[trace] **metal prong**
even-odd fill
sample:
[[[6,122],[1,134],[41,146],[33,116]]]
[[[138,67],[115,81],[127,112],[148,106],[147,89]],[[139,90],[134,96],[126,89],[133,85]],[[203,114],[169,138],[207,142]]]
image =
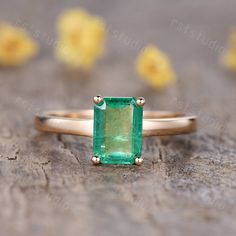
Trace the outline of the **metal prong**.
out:
[[[143,163],[143,159],[140,157],[135,159],[135,164],[139,166]]]
[[[103,101],[103,97],[99,95],[98,95],[94,97],[93,100],[95,104],[98,104],[102,102]]]
[[[144,106],[145,104],[145,99],[142,97],[138,97],[140,98],[137,98],[136,102],[138,106]]]
[[[100,164],[100,158],[96,156],[93,156],[91,160],[94,165],[96,165]]]

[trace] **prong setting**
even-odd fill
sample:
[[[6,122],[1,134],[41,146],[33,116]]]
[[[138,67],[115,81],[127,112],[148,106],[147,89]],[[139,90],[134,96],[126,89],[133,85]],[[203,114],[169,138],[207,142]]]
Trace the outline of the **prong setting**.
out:
[[[136,104],[139,106],[144,106],[145,104],[145,99],[142,97],[138,97],[136,101]]]
[[[103,97],[100,95],[98,95],[94,97],[93,100],[95,104],[99,104],[103,101]]]
[[[97,156],[93,156],[91,160],[94,165],[96,165],[100,164],[100,158]]]
[[[143,163],[143,159],[141,157],[137,157],[135,160],[135,164],[139,166]]]

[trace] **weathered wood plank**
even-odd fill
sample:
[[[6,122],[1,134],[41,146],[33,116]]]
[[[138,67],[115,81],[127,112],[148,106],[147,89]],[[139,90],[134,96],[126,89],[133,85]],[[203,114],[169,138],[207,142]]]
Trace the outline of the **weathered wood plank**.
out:
[[[109,40],[107,54],[94,71],[83,79],[77,79],[81,75],[72,74],[62,69],[52,58],[52,47],[41,37],[37,38],[41,45],[41,52],[37,59],[26,66],[18,69],[0,71],[0,198],[0,235],[129,235],[235,235],[236,199],[236,151],[235,124],[236,112],[235,108],[236,96],[235,91],[236,81],[217,64],[221,46],[225,47],[226,36],[230,27],[235,23],[234,11],[236,4],[233,0],[192,2],[186,1],[120,1],[113,2],[100,0],[81,2],[81,5],[104,17],[112,29],[117,30],[122,37],[111,36]],[[33,113],[49,109],[74,108],[91,108],[91,97],[96,94],[146,96],[147,108],[182,110],[199,115],[200,124],[199,132],[193,135],[181,136],[168,140],[161,140],[157,138],[148,138],[144,140],[144,165],[140,167],[132,166],[123,167],[101,166],[96,167],[91,165],[92,141],[86,138],[40,134],[33,129]],[[171,56],[179,76],[177,85],[166,92],[161,93],[151,90],[137,78],[132,69],[134,59],[141,47],[150,41],[156,43]],[[34,29],[53,37],[53,25],[56,15],[65,7],[76,6],[76,2],[45,0],[33,3],[25,0],[20,2],[11,0],[1,4],[0,13],[2,19],[31,23],[35,27],[29,29],[33,34]],[[209,41],[216,40],[219,46],[214,48],[182,30],[188,26]]]

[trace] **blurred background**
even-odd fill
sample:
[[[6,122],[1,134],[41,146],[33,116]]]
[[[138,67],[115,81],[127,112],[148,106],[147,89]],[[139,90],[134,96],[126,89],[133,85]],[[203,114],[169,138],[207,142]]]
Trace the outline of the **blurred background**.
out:
[[[180,0],[131,0],[127,1],[89,0],[43,0],[39,1],[19,0],[0,0],[0,21],[25,30],[27,39],[33,42],[27,42],[31,47],[27,60],[16,65],[7,65],[6,57],[1,56],[1,43],[7,33],[0,29],[0,108],[1,166],[2,212],[0,219],[3,235],[25,234],[30,235],[50,235],[68,233],[72,235],[83,234],[109,235],[113,234],[150,235],[197,235],[199,230],[202,235],[216,234],[235,235],[236,230],[231,221],[235,215],[234,207],[235,195],[233,182],[235,169],[227,168],[235,165],[235,124],[236,81],[235,74],[226,67],[230,63],[223,57],[230,49],[229,38],[236,24],[235,14],[236,4],[235,0],[200,0],[196,1]],[[174,110],[199,115],[199,132],[195,135],[178,139],[176,144],[172,143],[167,147],[153,139],[145,141],[144,148],[147,161],[140,171],[133,169],[95,168],[90,166],[88,157],[91,153],[92,140],[75,137],[63,137],[62,141],[53,136],[39,135],[33,128],[33,118],[35,113],[50,109],[83,109],[92,107],[92,97],[98,94],[105,96],[143,96],[146,100],[146,109]],[[83,24],[89,24],[93,16],[95,21],[101,23],[99,43],[94,45],[104,45],[96,56],[93,66],[86,68],[66,62],[68,58],[64,55],[58,58],[56,51],[61,39],[66,36],[58,27],[60,17],[67,9],[83,9],[91,18]],[[129,207],[130,201],[123,202],[105,186],[126,183],[125,191],[135,199],[132,188],[141,178],[144,183],[147,195],[163,194],[168,201],[154,207],[145,197],[141,212],[136,214],[137,206]],[[169,165],[153,164],[160,154],[157,147],[162,147],[163,155]],[[52,203],[69,205],[69,212],[51,208]],[[227,163],[223,172],[219,166],[207,166],[215,157],[222,164]],[[139,66],[138,61],[150,44],[156,46],[143,60]],[[158,193],[151,192],[149,184],[151,180],[158,184]],[[94,182],[105,189],[103,193],[90,189]],[[172,81],[163,87],[152,84],[156,80]],[[223,208],[214,205],[215,198],[227,206]],[[75,155],[78,160],[73,163],[68,159],[70,155]],[[57,148],[60,141],[63,147],[69,149],[73,153]],[[183,158],[186,162],[184,167],[177,162],[178,158]],[[6,183],[19,186],[18,190],[11,189]],[[46,186],[37,188],[37,183],[44,183],[46,177]],[[143,195],[141,186],[134,195]],[[166,191],[165,179],[172,183]],[[49,203],[45,194],[44,187],[49,192]],[[91,195],[99,197],[98,205],[93,205],[96,198]],[[31,193],[34,185],[37,191],[36,196]],[[65,31],[74,23],[68,22]],[[25,50],[18,52],[25,56]],[[108,202],[109,207],[102,208]],[[81,200],[87,199],[85,205]],[[8,161],[17,159],[15,163]],[[217,149],[221,144],[223,149]],[[83,196],[77,196],[82,192]],[[42,207],[44,203],[47,208]],[[23,183],[19,182],[23,178]]]
[[[217,109],[219,102],[223,103],[221,93],[233,94],[234,85],[235,81],[230,78],[219,63],[220,58],[226,49],[229,35],[235,24],[234,9],[234,1],[219,1],[211,2],[201,1],[195,2],[183,1],[149,1],[145,2],[129,1],[112,2],[108,1],[59,1],[50,0],[37,2],[19,1],[1,1],[1,21],[9,23],[25,29],[31,38],[37,42],[39,48],[37,54],[26,64],[17,68],[1,70],[1,96],[8,96],[8,101],[13,107],[15,98],[21,99],[36,109],[79,108],[87,108],[91,106],[91,98],[96,94],[111,96],[142,96],[146,97],[148,108],[163,109],[193,109],[193,112],[204,114],[202,119],[214,119],[228,112],[222,106],[222,114],[218,114]],[[106,26],[106,36],[103,55],[96,61],[96,65],[85,73],[77,70],[68,71],[64,65],[56,60],[54,55],[55,45],[59,42],[56,27],[60,14],[66,9],[83,8],[93,15],[100,17]],[[135,70],[135,62],[142,49],[151,43],[155,45],[166,54],[171,62],[177,78],[175,85],[158,91],[139,78]],[[18,102],[15,107],[21,109],[25,105]],[[225,102],[233,101],[229,96]],[[211,104],[205,109],[207,103]]]

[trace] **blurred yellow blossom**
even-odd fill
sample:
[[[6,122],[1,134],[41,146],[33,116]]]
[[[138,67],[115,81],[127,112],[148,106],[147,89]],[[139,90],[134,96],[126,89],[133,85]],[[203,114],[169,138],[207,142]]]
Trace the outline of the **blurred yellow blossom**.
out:
[[[166,87],[174,82],[176,78],[175,73],[172,68],[169,61],[168,57],[166,55],[153,45],[149,45],[142,51],[138,57],[136,64],[136,68],[137,72],[141,78],[148,82],[151,86],[157,89],[161,89],[165,87]]]
[[[59,39],[58,43],[56,47],[56,57],[61,61],[71,67],[77,68],[90,69],[95,63],[98,58],[102,55],[104,48],[104,44],[106,35],[104,22],[100,18],[91,15],[83,9],[73,9],[65,11],[59,18],[58,23],[58,29]]]
[[[236,30],[230,35],[229,42],[229,48],[225,53],[223,56],[222,61],[222,62],[228,69],[232,69],[231,70],[236,72]]]
[[[23,29],[18,28],[13,26],[6,23],[1,23],[0,26],[0,66],[15,66],[20,65],[24,63],[34,55],[37,51],[37,46],[36,44]]]

